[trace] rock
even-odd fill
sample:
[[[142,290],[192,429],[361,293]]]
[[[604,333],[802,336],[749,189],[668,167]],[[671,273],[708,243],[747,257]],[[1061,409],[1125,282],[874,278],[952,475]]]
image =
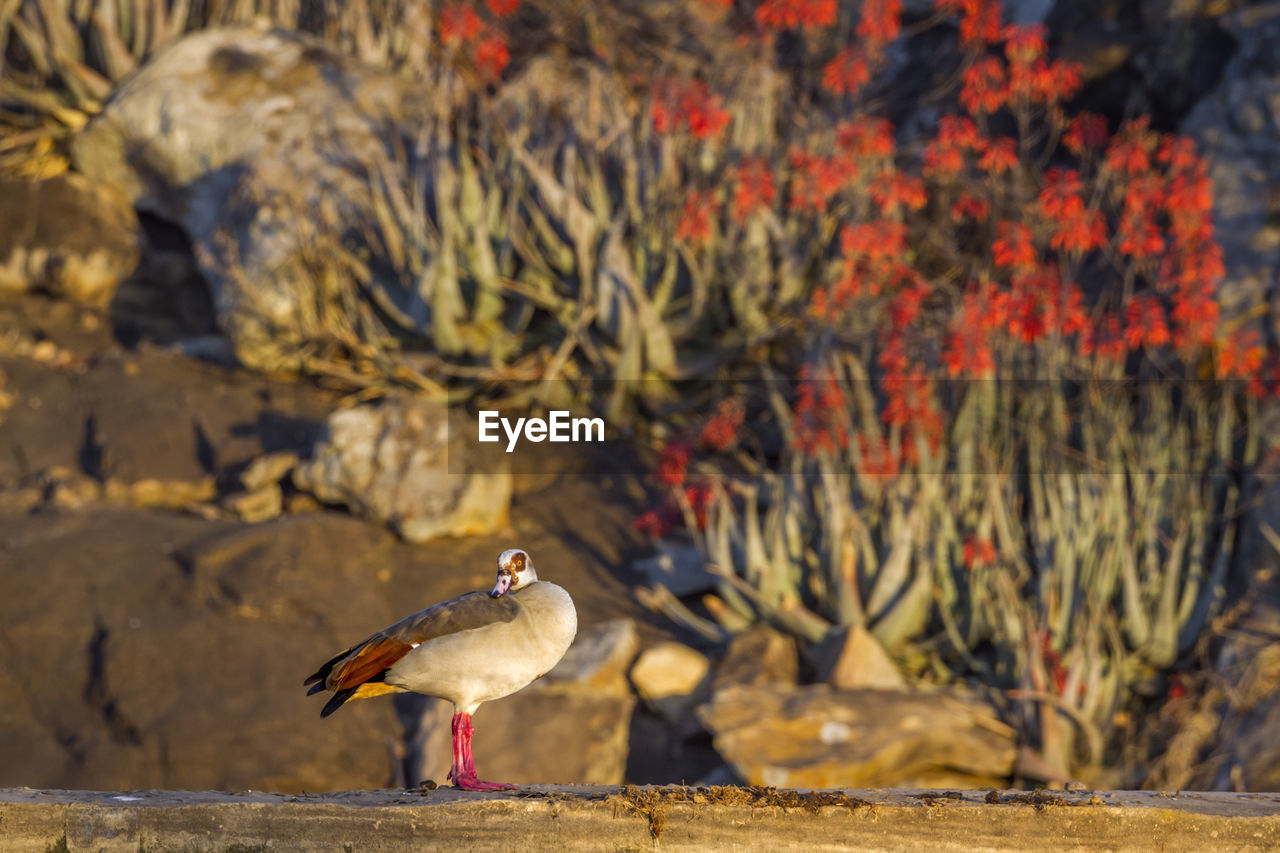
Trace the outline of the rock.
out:
[[[240,476],[240,480],[245,489],[252,492],[270,485],[277,485],[289,474],[299,461],[298,454],[290,450],[265,454],[253,460]]]
[[[68,174],[37,181],[0,177],[0,290],[0,294],[40,290],[77,301],[105,305],[125,278],[132,274],[139,264],[141,234],[136,214],[125,196],[113,188],[93,182],[81,175]]]
[[[826,685],[799,686],[733,686],[714,693],[711,703],[699,709],[701,721],[713,734],[716,749],[748,783],[781,787],[818,788],[898,787],[964,787],[1003,786],[1012,774],[1016,753],[1015,732],[999,720],[993,707],[964,693],[947,690],[933,692],[837,691]]]
[[[361,515],[390,525],[408,541],[421,542],[443,536],[462,536],[492,532],[506,525],[513,481],[509,471],[469,472],[467,430],[471,425],[464,413],[410,397],[398,397],[333,413],[309,460],[294,468],[293,485],[326,503],[345,505]]]
[[[631,694],[626,674],[638,651],[639,637],[634,621],[628,618],[619,618],[595,625],[581,632],[560,662],[534,685],[538,690],[553,693],[589,693],[619,697]]]
[[[285,503],[285,511],[290,514],[298,514],[318,512],[323,511],[323,506],[310,495],[300,493],[290,494]]]
[[[255,491],[247,491],[235,493],[224,498],[221,503],[224,508],[246,523],[254,524],[269,520],[280,515],[283,508],[283,493],[278,483],[271,483]]]
[[[1274,334],[1276,322],[1274,284],[1280,277],[1280,100],[1275,96],[1280,84],[1280,57],[1275,48],[1280,35],[1280,8],[1269,4],[1240,10],[1223,17],[1222,22],[1239,43],[1235,56],[1226,64],[1216,88],[1205,95],[1183,121],[1180,131],[1192,137],[1209,161],[1209,176],[1213,183],[1215,236],[1222,246],[1227,275],[1218,292],[1224,318],[1229,324],[1244,319],[1244,329],[1254,329],[1264,340]],[[1267,319],[1241,318],[1241,314],[1256,306],[1269,293],[1272,308]]]
[[[698,731],[698,724],[692,713],[695,706],[705,700],[708,691],[710,663],[706,656],[687,646],[677,642],[665,642],[642,651],[631,671],[631,681],[638,695],[655,711],[677,727],[684,735]]]
[[[625,677],[638,645],[638,635],[632,619],[616,619],[582,630],[563,660],[547,675],[513,696],[483,704],[475,716],[475,755],[482,777],[514,783],[565,783],[618,784],[623,781],[628,751],[628,737],[634,700]],[[404,695],[396,698],[406,732],[405,780],[412,785],[429,778],[443,784],[451,762],[450,704],[441,699]]]
[[[110,498],[123,491],[127,502],[136,508],[152,508],[181,509],[191,504],[212,500],[218,492],[213,477],[207,477],[197,481],[166,481],[148,478],[122,487],[114,484],[118,481],[108,481],[107,493]]]
[[[733,685],[758,685],[767,684],[796,685],[798,678],[798,664],[796,644],[793,638],[763,624],[757,624],[733,636],[724,656],[716,668],[713,691]]]
[[[0,692],[16,701],[0,703],[0,788],[17,785],[125,790],[172,787],[193,790],[327,790],[386,786],[392,776],[384,738],[396,730],[389,705],[362,702],[325,721],[318,716],[320,704],[304,698],[301,680],[329,654],[390,619],[383,591],[370,577],[391,540],[383,531],[342,516],[309,516],[250,526],[109,506],[0,519],[0,647],[22,649],[0,668]]]
[[[642,699],[655,700],[689,695],[701,684],[709,671],[710,665],[706,657],[692,648],[677,642],[665,642],[647,649],[640,655],[631,671],[631,680]]]
[[[211,478],[225,481],[253,458],[279,450],[309,450],[334,404],[334,396],[303,383],[287,383],[244,371],[203,364],[176,353],[145,347],[128,354],[110,350],[95,356],[80,369],[68,370],[24,360],[5,360],[8,385],[19,402],[4,414],[0,459],[0,488],[31,486],[34,473],[59,465],[82,471],[118,491],[110,499],[128,502],[127,489],[142,481],[154,481],[138,489],[161,493],[180,483],[198,485],[198,494],[168,500],[138,495],[140,505],[179,505],[188,500],[211,500],[215,495]],[[53,307],[74,308],[68,303],[25,297],[19,300],[0,300],[0,330],[12,323],[38,322],[55,341],[75,340],[74,316],[58,320],[38,312]],[[110,330],[100,333],[110,341]]]
[[[1048,31],[1050,53],[1081,65],[1084,88],[1074,100],[1074,106],[1107,115],[1112,127],[1135,115],[1150,116],[1155,128],[1175,128],[1199,100],[1207,96],[1218,83],[1236,47],[1235,39],[1223,28],[1219,10],[1207,3],[1185,4],[1178,9],[1161,0],[1144,0],[1134,3],[1116,3],[1109,0],[1080,0],[1054,3],[1043,21]]]
[[[262,370],[298,369],[306,357],[302,346],[315,340],[328,310],[341,310],[342,292],[362,290],[407,243],[404,233],[379,234],[389,221],[385,205],[379,217],[375,201],[387,201],[370,185],[408,167],[388,155],[399,143],[411,151],[435,97],[404,77],[366,67],[306,35],[265,26],[202,30],[169,43],[117,89],[101,111],[72,142],[72,157],[79,170],[114,186],[140,208],[182,226],[193,242],[202,272],[212,291],[221,329],[227,333],[242,364]],[[419,298],[416,306],[400,305],[397,310],[430,311]]]
[[[906,690],[908,686],[900,671],[879,642],[864,626],[854,626],[834,633],[819,646],[816,652],[818,679],[838,689],[853,689],[864,688],[894,690]]]
[[[103,493],[103,485],[92,478],[70,470],[63,466],[55,466],[44,473],[44,500],[47,505],[60,509],[74,510],[101,500]]]
[[[677,597],[683,597],[714,589],[720,581],[707,570],[697,549],[692,546],[681,546],[659,541],[657,545],[658,554],[633,561],[633,568],[650,584],[661,584]]]

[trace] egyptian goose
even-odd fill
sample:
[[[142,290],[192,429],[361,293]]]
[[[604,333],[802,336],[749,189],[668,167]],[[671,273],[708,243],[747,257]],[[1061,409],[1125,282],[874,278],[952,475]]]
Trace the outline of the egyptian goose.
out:
[[[312,685],[308,696],[327,689],[334,693],[320,713],[325,718],[349,700],[408,691],[446,699],[454,704],[452,768],[448,777],[459,788],[471,791],[511,790],[514,786],[482,781],[477,777],[472,754],[472,715],[481,703],[514,693],[549,671],[562,658],[576,635],[577,617],[573,602],[564,588],[538,579],[533,562],[523,549],[508,549],[499,556],[496,582],[491,592],[471,592],[416,613],[376,633],[329,660],[303,682]]]

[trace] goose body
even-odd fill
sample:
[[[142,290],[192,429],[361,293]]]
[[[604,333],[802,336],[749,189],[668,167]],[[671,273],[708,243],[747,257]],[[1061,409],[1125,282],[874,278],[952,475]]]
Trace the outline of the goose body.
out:
[[[309,694],[329,690],[334,694],[322,711],[322,716],[330,715],[350,699],[409,691],[446,699],[454,704],[454,759],[450,777],[457,786],[470,790],[495,790],[509,787],[477,779],[471,754],[471,716],[480,704],[515,693],[550,670],[563,656],[576,636],[577,614],[570,596],[561,586],[538,580],[527,552],[512,548],[499,557],[498,577],[492,592],[472,592],[420,611],[372,635],[330,659],[303,683],[312,685]]]

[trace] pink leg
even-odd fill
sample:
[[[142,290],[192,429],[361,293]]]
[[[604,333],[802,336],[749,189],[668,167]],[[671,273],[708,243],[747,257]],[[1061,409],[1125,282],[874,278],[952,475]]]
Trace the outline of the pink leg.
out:
[[[486,782],[477,778],[472,751],[473,728],[469,713],[455,713],[452,722],[453,746],[453,766],[448,777],[459,789],[471,791],[491,791],[514,790],[516,786],[499,783]]]

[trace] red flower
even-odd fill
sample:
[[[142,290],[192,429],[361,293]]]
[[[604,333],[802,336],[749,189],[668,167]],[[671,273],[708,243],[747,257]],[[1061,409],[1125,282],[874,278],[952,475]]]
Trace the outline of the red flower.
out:
[[[902,0],[863,0],[860,19],[856,29],[857,34],[863,38],[873,52],[879,51],[885,45],[897,38],[901,30],[900,20],[902,8]]]
[[[830,26],[836,22],[837,5],[836,0],[763,0],[756,9],[754,16],[757,23],[762,29],[775,32],[803,27],[808,30]]]
[[[687,194],[674,237],[678,241],[705,246],[710,240],[712,233],[712,217],[716,211],[715,191],[691,191]]]
[[[792,211],[810,209],[825,211],[829,201],[844,185],[849,177],[838,158],[819,156],[797,148],[789,152],[793,173],[790,185],[791,195],[789,206]]]
[[[1173,334],[1174,344],[1178,349],[1194,345],[1206,346],[1212,344],[1219,318],[1219,306],[1214,295],[1215,288],[1212,283],[1192,282],[1181,286],[1174,292],[1172,309],[1170,315],[1174,322]]]
[[[691,450],[687,444],[678,440],[672,440],[667,443],[659,453],[656,477],[661,484],[668,486],[678,486],[684,483],[687,475],[687,467],[690,460]]]
[[[1039,205],[1046,218],[1059,222],[1067,221],[1079,216],[1085,210],[1082,195],[1082,184],[1077,170],[1054,167],[1046,173],[1044,187],[1039,195]]]
[[[1039,206],[1044,216],[1054,224],[1055,229],[1049,245],[1053,248],[1068,251],[1086,252],[1101,246],[1106,242],[1106,222],[1100,211],[1087,209],[1082,194],[1083,190],[1078,171],[1053,167],[1045,176],[1045,185],[1038,197]]]
[[[748,156],[743,158],[736,171],[736,187],[733,204],[733,216],[737,222],[742,223],[758,212],[768,208],[776,198],[776,188],[773,175],[766,160],[761,156]]]
[[[1152,173],[1145,173],[1128,179],[1122,211],[1117,228],[1118,243],[1117,250],[1122,254],[1138,259],[1156,257],[1164,251],[1165,243],[1155,219],[1164,200],[1159,178]]]
[[[1154,348],[1167,344],[1171,341],[1164,308],[1155,296],[1147,294],[1136,294],[1129,301],[1125,315],[1125,342],[1130,350],[1135,350],[1143,347]]]
[[[949,115],[940,118],[937,136],[926,146],[923,157],[923,169],[925,174],[944,179],[957,175],[965,167],[964,151],[980,151],[984,143],[973,121],[966,117]]]
[[[1222,342],[1217,354],[1216,374],[1219,378],[1238,377],[1251,377],[1256,375],[1262,366],[1265,352],[1259,341],[1257,330],[1249,330],[1227,336]]]
[[[439,23],[441,41],[447,45],[475,39],[481,30],[482,22],[473,9],[467,6],[449,5],[442,10]]]
[[[886,309],[889,315],[891,328],[901,331],[911,324],[919,315],[922,304],[929,293],[929,289],[921,284],[913,284],[902,289],[889,300]]]
[[[1086,356],[1097,355],[1118,362],[1123,360],[1127,352],[1127,343],[1121,332],[1120,319],[1115,315],[1109,312],[1102,315],[1096,324],[1085,328],[1081,336],[1080,345],[1081,354]]]
[[[976,539],[971,536],[966,538],[964,546],[964,560],[966,568],[971,571],[977,568],[993,564],[998,556],[994,543],[987,539]]]
[[[961,191],[957,200],[953,205],[951,211],[952,220],[958,222],[968,218],[980,222],[985,221],[989,213],[989,205],[985,200]]]
[[[822,79],[823,86],[835,94],[856,94],[871,78],[870,66],[861,48],[854,46],[843,50],[825,66]]]
[[[700,435],[701,443],[714,451],[722,452],[728,449],[736,440],[745,417],[745,407],[739,398],[729,398],[720,401],[713,416],[707,421]]]
[[[666,534],[672,526],[671,513],[661,513],[655,510],[651,510],[642,514],[633,521],[633,526],[635,530],[656,539],[660,538]]]
[[[923,181],[919,177],[904,175],[895,171],[882,172],[872,184],[870,189],[873,200],[879,208],[882,215],[887,217],[895,215],[900,208],[919,210],[925,206],[927,197]]]
[[[730,113],[722,107],[723,100],[719,95],[713,94],[705,82],[695,80],[686,82],[668,79],[655,86],[651,111],[655,131],[661,134],[676,132],[685,127],[697,138],[702,139],[714,138],[721,135],[731,119]]]
[[[887,158],[893,153],[894,139],[892,126],[887,120],[875,118],[840,123],[836,128],[837,146],[846,157],[857,160],[873,158]]]
[[[935,6],[939,11],[961,14],[961,21],[959,30],[962,43],[967,46],[974,46],[993,43],[999,40],[1001,31],[1001,6],[999,0],[935,0]]]
[[[1001,137],[990,142],[979,161],[979,167],[990,174],[1000,174],[1015,169],[1019,162],[1016,143],[1014,139],[1007,137]]]
[[[1024,25],[1008,24],[1000,34],[1005,41],[1005,54],[1010,64],[1029,66],[1044,57],[1046,49],[1044,26],[1039,24]]]
[[[1035,267],[1036,256],[1029,228],[1021,223],[1002,221],[996,225],[996,238],[992,245],[994,263],[998,267],[1025,271]]]
[[[1071,98],[1081,88],[1083,68],[1080,64],[1063,60],[1055,60],[1047,66],[1037,64],[1033,85],[1035,98],[1040,102],[1049,103]]]
[[[491,13],[496,17],[500,18],[508,16],[514,13],[519,8],[520,0],[486,0],[486,4]]]
[[[1105,161],[1108,168],[1114,171],[1134,175],[1147,171],[1151,165],[1151,158],[1157,144],[1157,134],[1149,129],[1149,120],[1146,116],[1124,123],[1116,134],[1106,152]]]
[[[928,176],[943,180],[955,177],[965,168],[965,160],[963,152],[957,147],[945,145],[935,140],[927,144],[922,161],[922,171]]]
[[[987,56],[970,65],[962,74],[963,84],[959,99],[970,114],[977,115],[995,112],[1006,102],[1010,93],[1003,65],[995,56]]]
[[[1091,211],[1083,211],[1077,216],[1061,221],[1050,240],[1050,247],[1069,252],[1087,252],[1100,247],[1106,243],[1106,223],[1101,211]]]
[[[859,434],[859,469],[864,476],[879,478],[892,478],[898,476],[900,460],[892,453],[888,440],[882,436],[873,444],[865,435]]]
[[[841,230],[841,247],[846,260],[864,259],[874,262],[897,260],[905,254],[907,246],[905,226],[900,223],[883,220],[865,223],[847,224]]]
[[[1089,112],[1082,112],[1071,120],[1067,130],[1063,137],[1063,141],[1068,150],[1080,157],[1085,150],[1099,148],[1107,139],[1107,129],[1105,117]]]
[[[500,77],[502,72],[509,63],[510,57],[505,38],[501,33],[494,33],[479,40],[476,45],[473,60],[474,65],[481,75],[491,80],[495,80]]]
[[[819,451],[834,452],[838,447],[842,449],[848,446],[849,434],[846,424],[846,403],[842,390],[833,378],[816,379],[807,364],[802,370],[797,400],[793,412],[793,446],[809,455],[816,455]]]
[[[714,496],[714,491],[710,483],[704,479],[686,486],[684,490],[684,496],[694,517],[694,523],[699,530],[706,529],[708,511]]]

